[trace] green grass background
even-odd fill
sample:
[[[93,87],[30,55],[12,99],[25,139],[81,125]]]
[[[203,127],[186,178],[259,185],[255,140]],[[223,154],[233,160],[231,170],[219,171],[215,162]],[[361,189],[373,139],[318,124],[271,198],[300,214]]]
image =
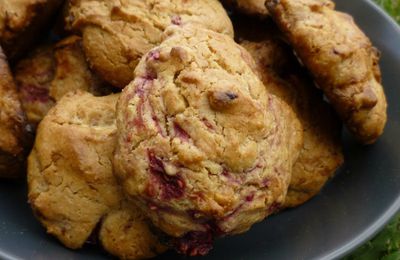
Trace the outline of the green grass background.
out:
[[[375,2],[376,2],[384,8],[399,24],[400,22],[400,0],[375,0]]]
[[[373,239],[358,249],[351,255],[345,258],[344,260],[400,260],[400,213],[387,227]],[[400,24],[400,0],[374,0],[382,7]]]

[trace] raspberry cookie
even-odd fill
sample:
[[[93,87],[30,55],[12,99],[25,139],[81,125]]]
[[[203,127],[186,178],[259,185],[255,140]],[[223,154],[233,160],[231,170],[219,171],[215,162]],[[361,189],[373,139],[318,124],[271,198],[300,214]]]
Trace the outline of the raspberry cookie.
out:
[[[382,134],[387,120],[387,103],[381,80],[379,65],[379,54],[368,38],[353,21],[352,17],[347,14],[336,11],[334,2],[327,0],[267,0],[267,5],[272,17],[285,35],[303,63],[310,71],[318,85],[323,91],[351,132],[361,143],[368,144],[374,143]]]
[[[15,70],[15,76],[18,87],[21,100],[29,121],[33,125],[37,125],[47,113],[52,106],[68,92],[80,89],[81,90],[88,91],[97,96],[100,96],[111,93],[111,89],[90,70],[85,58],[81,45],[81,37],[71,36],[61,41],[54,46],[44,46],[37,49],[27,58],[18,63]]]
[[[113,173],[111,160],[116,141],[115,108],[118,95],[114,95],[103,97],[95,97],[88,93],[79,91],[66,94],[48,114],[39,125],[35,145],[29,158],[28,169],[29,201],[37,217],[46,228],[47,232],[55,236],[66,246],[73,249],[80,248],[94,231],[96,226],[100,226],[100,239],[106,250],[122,258],[139,259],[152,257],[163,250],[155,236],[151,233],[140,211],[132,206],[127,210],[124,205],[124,199]]]
[[[133,72],[142,55],[160,43],[164,29],[171,24],[179,25],[194,24],[222,33],[233,36],[232,24],[221,4],[216,0],[161,0],[107,0],[103,1],[95,0],[81,1],[83,0],[71,1],[67,23],[72,29],[82,32],[85,52],[92,66],[103,78],[114,86],[122,88],[129,84],[133,78]]]
[[[302,140],[300,131],[293,131],[292,125],[299,124],[289,107],[274,96],[267,94],[266,89],[247,63],[253,62],[249,54],[228,36],[192,26],[182,28],[174,26],[166,30],[166,40],[158,47],[153,49],[143,57],[135,71],[135,79],[123,92],[117,106],[118,145],[114,162],[116,173],[122,181],[125,193],[150,217],[154,224],[170,236],[176,237],[175,246],[178,251],[190,255],[204,255],[211,249],[213,237],[245,232],[255,223],[260,221],[283,205],[290,180],[293,160],[297,159],[299,146]]]
[[[6,57],[0,46],[0,128],[0,177],[18,177],[24,168],[24,150],[26,143],[27,135],[25,127],[25,116],[22,110],[18,96],[16,87],[10,71]]]
[[[294,165],[291,182],[285,203],[285,207],[295,207],[305,202],[318,193],[343,162],[343,156],[341,146],[341,123],[333,110],[323,99],[323,95],[314,85],[312,81],[301,67],[289,46],[279,39],[279,34],[263,34],[260,38],[260,33],[252,37],[247,32],[247,28],[257,28],[256,31],[277,31],[272,23],[265,22],[260,25],[259,21],[247,19],[247,25],[243,18],[236,32],[241,39],[241,44],[255,59],[260,77],[269,92],[281,98],[291,106],[300,120],[304,133],[304,144],[299,157]]]
[[[43,30],[49,25],[51,20],[63,1],[64,0],[2,0],[0,4],[0,42],[9,58],[13,59],[19,56],[32,47],[32,44],[38,40],[37,36],[41,34]]]

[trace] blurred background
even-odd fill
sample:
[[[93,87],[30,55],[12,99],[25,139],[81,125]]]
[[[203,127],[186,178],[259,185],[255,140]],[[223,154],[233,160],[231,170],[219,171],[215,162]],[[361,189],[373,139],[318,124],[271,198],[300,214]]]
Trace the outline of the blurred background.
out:
[[[400,23],[400,0],[375,0],[376,4],[377,3],[383,8],[399,23]]]

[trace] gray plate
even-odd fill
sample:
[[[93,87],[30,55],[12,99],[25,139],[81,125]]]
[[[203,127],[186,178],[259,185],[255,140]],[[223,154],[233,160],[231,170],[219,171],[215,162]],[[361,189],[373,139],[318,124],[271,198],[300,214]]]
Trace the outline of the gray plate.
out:
[[[389,102],[389,121],[385,134],[376,145],[368,147],[359,146],[345,133],[345,148],[346,163],[337,176],[318,197],[300,208],[284,212],[255,226],[246,234],[217,241],[214,249],[206,259],[329,259],[343,256],[368,239],[384,226],[400,207],[400,39],[400,30],[392,20],[369,1],[357,0],[337,0],[338,9],[351,13],[381,51],[383,55],[381,64],[386,92]],[[26,201],[25,186],[19,183],[4,182],[0,183],[0,259],[106,259],[107,255],[103,253],[94,246],[88,246],[77,252],[67,250],[51,237],[46,235],[43,229],[34,219]],[[172,252],[159,259],[178,258]]]

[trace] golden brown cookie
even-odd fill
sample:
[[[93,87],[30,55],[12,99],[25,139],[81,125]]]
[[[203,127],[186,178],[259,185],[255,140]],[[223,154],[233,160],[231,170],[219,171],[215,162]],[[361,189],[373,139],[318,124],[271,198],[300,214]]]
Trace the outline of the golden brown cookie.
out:
[[[383,88],[380,82],[380,76],[378,63],[379,57],[378,52],[372,45],[369,39],[358,27],[349,15],[334,10],[334,2],[328,0],[267,0],[267,6],[273,18],[285,35],[301,60],[310,71],[316,81],[349,129],[358,140],[365,144],[372,144],[383,132],[387,118],[387,104]]]
[[[29,122],[34,125],[37,125],[55,103],[59,100],[68,92],[80,89],[80,90],[87,91],[97,96],[100,96],[111,93],[111,89],[90,70],[85,58],[81,45],[81,38],[76,36],[71,36],[61,41],[53,46],[44,46],[37,49],[28,57],[18,63],[15,70],[15,76],[22,104],[27,114]]]
[[[76,0],[71,2],[69,13],[66,19],[70,27],[82,33],[85,51],[91,65],[103,78],[114,86],[122,88],[129,84],[133,78],[133,72],[142,55],[160,43],[164,29],[171,24],[179,25],[194,24],[222,33],[233,36],[232,23],[218,0],[194,0],[190,1],[184,0],[109,0],[102,1],[96,0],[83,1]]]
[[[26,58],[20,61],[17,65],[14,72],[16,84],[17,84],[19,95],[23,107],[27,115],[29,123],[36,125],[46,115],[48,111],[56,102],[49,95],[49,91],[52,79],[54,78],[55,72],[55,64],[54,51],[51,46],[43,46],[35,50]]]
[[[304,133],[304,143],[298,159],[294,165],[291,182],[285,203],[285,207],[295,207],[305,202],[317,194],[344,161],[341,146],[341,123],[334,111],[323,99],[323,95],[314,85],[312,81],[301,67],[289,46],[280,39],[278,33],[272,34],[262,34],[262,30],[269,32],[276,31],[272,23],[246,19],[242,17],[240,25],[234,26],[239,30],[234,32],[241,39],[240,43],[255,59],[260,77],[269,92],[281,98],[291,106],[301,122]],[[249,34],[247,28],[256,28],[259,33],[253,37]]]
[[[7,56],[11,59],[21,56],[25,52],[39,39],[38,35],[42,33],[44,29],[50,25],[51,20],[64,0],[2,0],[0,3],[0,42],[5,50]]]
[[[234,9],[242,13],[248,14],[249,15],[253,15],[264,18],[264,17],[268,17],[269,15],[268,11],[265,5],[266,0],[222,0],[220,1],[229,7]]]
[[[26,122],[24,112],[22,111],[21,104],[18,98],[17,90],[8,65],[7,59],[0,46],[0,129],[0,177],[14,178],[19,176],[25,167],[24,166],[24,150],[28,136],[26,132],[25,125]]]
[[[80,248],[92,233],[100,221],[105,218],[100,227],[100,238],[106,250],[124,259],[140,259],[152,257],[163,250],[157,239],[150,231],[138,209],[131,206],[129,210],[125,209],[123,205],[124,198],[113,173],[111,160],[116,141],[115,108],[118,95],[114,95],[103,97],[95,97],[88,93],[79,91],[67,93],[45,117],[39,126],[34,147],[28,161],[28,173],[29,201],[37,217],[46,228],[47,232],[55,236],[66,246],[73,249]]]
[[[175,244],[177,251],[190,255],[204,255],[211,249],[214,236],[238,234],[247,231],[250,227],[278,209],[283,204],[290,179],[293,160],[297,157],[296,149],[302,138],[301,133],[292,131],[292,125],[296,123],[296,119],[289,107],[274,96],[268,95],[264,86],[243,58],[251,56],[228,36],[197,27],[183,27],[173,26],[166,30],[166,40],[143,57],[135,71],[135,79],[123,92],[119,100],[117,109],[118,143],[114,161],[115,172],[121,179],[126,194],[136,202],[150,218],[155,225],[169,235],[178,238]]]
[[[68,92],[76,90],[81,90],[86,91],[96,96],[103,96],[111,93],[111,88],[94,73],[90,69],[82,48],[82,38],[75,36],[70,36],[59,42],[55,45],[54,49],[56,65],[55,74],[50,86],[49,93],[50,97],[57,101],[59,100]]]
[[[144,259],[152,257],[165,251],[166,247],[160,244],[156,236],[149,229],[147,222],[142,213],[138,211],[138,209],[130,204],[123,204],[123,206],[119,209],[111,211],[107,216],[105,216],[100,229],[99,238],[102,245],[106,251],[120,259],[128,259],[132,260],[137,259]]]

